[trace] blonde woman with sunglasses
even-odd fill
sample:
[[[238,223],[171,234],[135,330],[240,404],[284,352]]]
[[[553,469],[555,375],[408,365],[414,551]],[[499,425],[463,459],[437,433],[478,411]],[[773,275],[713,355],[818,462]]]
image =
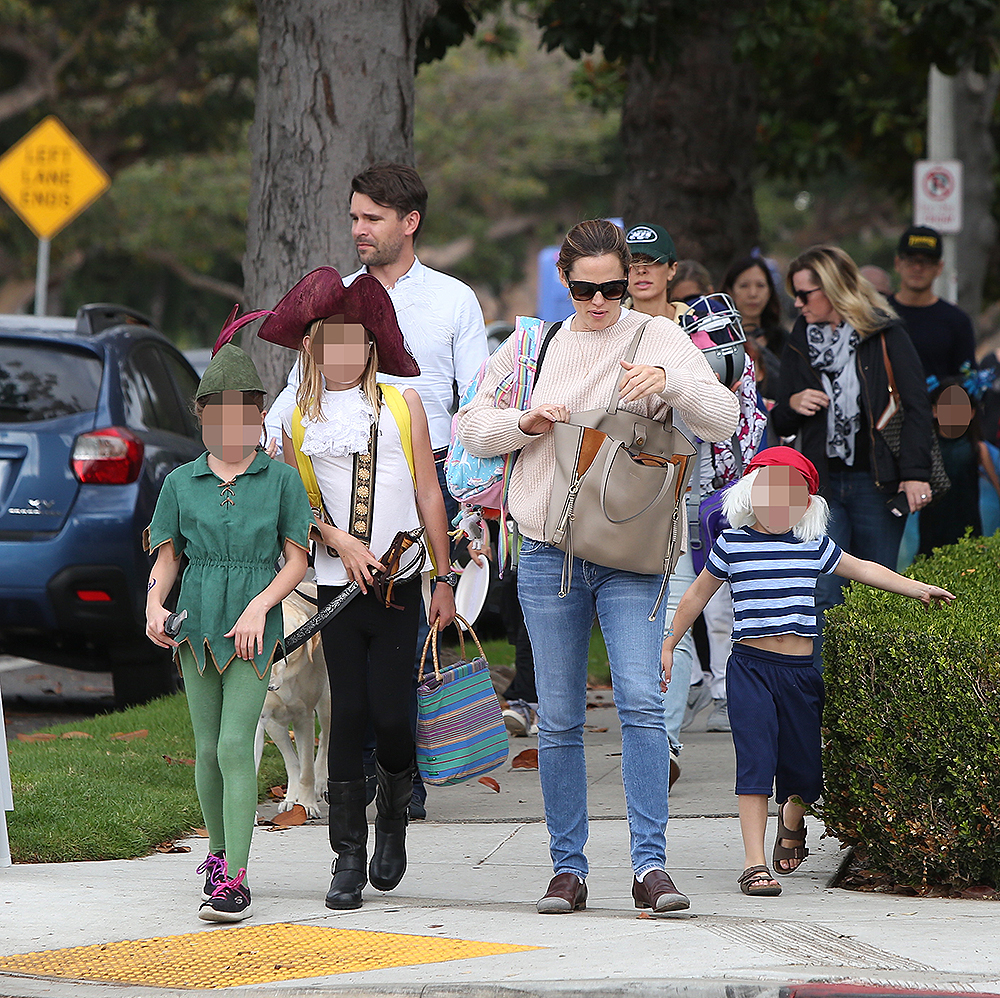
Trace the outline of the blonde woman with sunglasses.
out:
[[[800,313],[783,352],[777,401],[771,412],[772,426],[781,437],[798,437],[801,451],[817,467],[821,492],[831,509],[829,535],[844,551],[894,569],[907,516],[930,503],[931,442],[932,420],[922,366],[905,327],[884,297],[862,276],[852,258],[838,247],[821,245],[807,250],[790,263],[786,285]],[[876,426],[889,404],[889,384],[883,352],[883,342],[893,370],[903,412],[900,453],[896,459]],[[818,613],[842,601],[841,581],[833,577],[821,580],[817,592]],[[821,668],[822,622],[813,655],[817,668]]]

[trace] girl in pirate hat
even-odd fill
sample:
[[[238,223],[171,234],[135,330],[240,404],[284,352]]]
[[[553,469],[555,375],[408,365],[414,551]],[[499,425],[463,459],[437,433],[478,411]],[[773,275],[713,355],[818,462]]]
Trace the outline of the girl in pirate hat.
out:
[[[385,592],[372,579],[389,568],[379,560],[399,532],[425,527],[434,563],[445,571],[449,563],[448,525],[433,458],[425,413],[416,392],[376,383],[377,372],[399,377],[416,376],[420,369],[406,348],[391,301],[378,279],[362,274],[347,288],[334,268],[322,267],[308,274],[288,292],[259,330],[261,338],[299,350],[301,379],[294,410],[283,414],[283,453],[308,482],[318,538],[315,569],[321,608],[334,601],[350,583],[359,583],[362,593],[323,628],[322,637],[333,697],[329,759],[330,842],[337,855],[325,904],[332,909],[360,908],[366,881],[384,892],[395,888],[406,870],[405,832],[414,768],[414,742],[411,720],[413,660],[421,602],[421,585],[416,577]],[[374,852],[366,873],[367,827],[363,748],[369,721],[376,734],[377,811]],[[451,576],[436,576],[429,611],[430,624],[448,625],[456,615]]]
[[[209,855],[198,870],[206,876],[199,916],[208,921],[231,922],[246,918],[252,911],[247,869],[251,837],[256,818],[257,788],[254,737],[267,689],[271,665],[282,638],[281,600],[303,579],[307,566],[308,535],[312,518],[306,491],[295,471],[259,449],[265,392],[251,358],[229,341],[241,326],[265,313],[256,311],[237,320],[235,308],[215,345],[211,361],[199,385],[194,403],[208,452],[166,476],[147,534],[147,545],[157,555],[149,580],[146,609],[147,635],[154,644],[172,648],[184,679],[196,745],[195,783],[209,838]],[[170,613],[163,604],[180,571],[182,555],[186,556],[177,608],[187,613],[176,632],[164,630]],[[285,556],[282,569],[274,571],[279,555]]]

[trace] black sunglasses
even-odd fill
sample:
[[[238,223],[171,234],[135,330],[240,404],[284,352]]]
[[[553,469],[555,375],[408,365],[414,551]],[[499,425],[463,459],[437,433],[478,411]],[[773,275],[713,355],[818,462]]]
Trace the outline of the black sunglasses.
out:
[[[809,297],[811,294],[821,290],[821,288],[815,288],[811,289],[798,290],[794,292],[793,299],[794,302],[802,302],[803,305],[808,304]]]
[[[592,282],[568,280],[570,295],[576,301],[590,301],[599,291],[605,300],[614,301],[623,299],[628,292],[628,279],[618,279],[597,284]]]

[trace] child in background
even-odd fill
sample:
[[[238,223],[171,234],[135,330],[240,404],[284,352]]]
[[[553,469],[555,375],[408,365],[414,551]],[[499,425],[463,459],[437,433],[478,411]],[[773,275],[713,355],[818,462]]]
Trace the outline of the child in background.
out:
[[[825,500],[818,495],[819,481],[815,466],[799,452],[785,446],[762,450],[747,466],[743,478],[727,491],[723,508],[732,528],[723,532],[712,547],[706,566],[682,598],[662,649],[664,690],[670,681],[674,647],[724,580],[730,582],[734,604],[733,650],[727,666],[727,699],[737,759],[736,794],[745,853],[744,870],[738,880],[742,892],[751,896],[776,896],[782,892],[766,864],[764,847],[768,802],[774,787],[778,803],[778,831],[772,857],[776,873],[788,874],[807,857],[805,812],[822,794],[821,721],[824,695],[822,675],[812,665],[813,639],[816,634],[815,589],[819,573],[834,574],[929,603],[955,597],[944,589],[905,578],[886,568],[844,553],[826,534],[829,511]],[[796,795],[805,805],[790,801]]]
[[[157,552],[150,576],[146,606],[147,636],[159,647],[172,647],[183,676],[196,744],[195,782],[209,838],[209,855],[198,871],[206,876],[199,917],[208,921],[236,922],[252,913],[247,867],[258,796],[253,741],[267,689],[271,665],[283,635],[280,603],[302,579],[307,567],[307,542],[312,517],[306,493],[296,472],[257,448],[263,422],[264,388],[249,356],[228,341],[239,327],[262,313],[253,313],[234,323],[235,311],[216,344],[212,359],[197,389],[196,408],[208,453],[172,471],[165,479],[147,534],[148,548]],[[187,555],[177,608],[188,612],[175,641],[163,629],[170,612],[162,606],[179,572],[181,555]],[[275,563],[283,553],[285,564],[276,574]]]

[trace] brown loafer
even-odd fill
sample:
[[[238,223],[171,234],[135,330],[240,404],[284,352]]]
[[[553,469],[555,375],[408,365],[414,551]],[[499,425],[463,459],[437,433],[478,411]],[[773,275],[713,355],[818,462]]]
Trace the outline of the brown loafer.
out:
[[[632,893],[636,908],[650,908],[656,913],[684,910],[690,907],[689,898],[677,890],[670,877],[664,871],[654,870],[648,873],[643,881],[634,879]]]
[[[537,903],[537,912],[542,913],[567,913],[578,910],[585,910],[586,906],[587,892],[586,884],[573,873],[562,873],[553,877],[548,886],[546,893]]]

